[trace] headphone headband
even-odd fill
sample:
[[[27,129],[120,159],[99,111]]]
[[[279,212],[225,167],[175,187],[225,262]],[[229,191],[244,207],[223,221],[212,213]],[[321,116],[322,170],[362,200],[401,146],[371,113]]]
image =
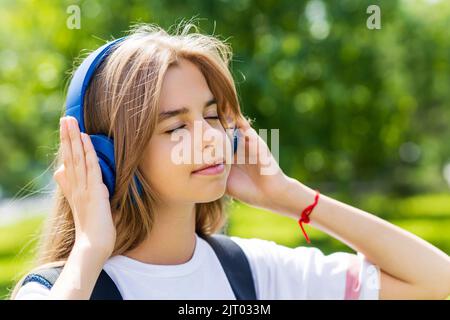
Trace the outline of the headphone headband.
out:
[[[80,132],[85,132],[84,117],[83,118],[84,110],[84,97],[89,84],[97,68],[104,59],[110,52],[113,46],[126,38],[122,37],[105,44],[90,54],[77,69],[70,83],[68,90],[66,102],[66,116],[72,116],[76,118],[80,127]]]

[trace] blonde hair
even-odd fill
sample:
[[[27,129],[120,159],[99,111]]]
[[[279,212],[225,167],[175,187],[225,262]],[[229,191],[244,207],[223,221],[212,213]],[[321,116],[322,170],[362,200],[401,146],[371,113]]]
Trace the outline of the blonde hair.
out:
[[[229,69],[232,53],[230,46],[216,37],[199,33],[190,33],[191,27],[197,28],[193,23],[181,23],[174,34],[170,34],[159,26],[151,24],[142,24],[133,27],[124,41],[117,44],[112,52],[98,68],[86,92],[84,120],[87,134],[106,134],[114,139],[116,166],[116,189],[111,201],[111,207],[116,209],[115,225],[117,232],[116,244],[112,255],[118,255],[134,248],[141,243],[152,229],[154,212],[153,208],[158,196],[139,170],[138,166],[141,161],[143,153],[132,150],[143,150],[151,137],[156,125],[160,93],[164,76],[169,67],[176,64],[180,58],[187,59],[196,65],[204,76],[217,102],[220,121],[225,128],[230,119],[237,121],[242,115],[234,82]],[[64,264],[74,246],[75,230],[71,209],[59,186],[56,191],[54,209],[47,219],[38,246],[37,269]],[[196,204],[196,232],[205,235],[213,234],[223,228],[227,220],[225,206],[230,199],[225,196],[213,202]],[[143,196],[139,196],[133,177],[136,173],[143,187]],[[17,282],[10,298],[14,299],[26,275]],[[56,169],[62,164],[61,149],[56,154]]]

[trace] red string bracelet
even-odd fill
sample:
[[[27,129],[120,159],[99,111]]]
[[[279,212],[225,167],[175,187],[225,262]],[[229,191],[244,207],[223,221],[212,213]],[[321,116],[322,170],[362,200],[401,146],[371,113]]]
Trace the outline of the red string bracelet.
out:
[[[319,192],[317,189],[316,192],[314,203],[305,208],[302,212],[300,217],[298,221],[299,224],[308,243],[311,243],[309,238],[306,232],[305,231],[302,223],[308,224],[310,221],[309,216],[316,205],[317,205],[319,196]]]

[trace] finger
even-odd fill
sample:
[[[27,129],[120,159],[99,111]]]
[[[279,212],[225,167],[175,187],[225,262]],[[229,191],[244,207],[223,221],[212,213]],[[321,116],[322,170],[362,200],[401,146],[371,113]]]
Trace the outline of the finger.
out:
[[[56,182],[61,189],[62,189],[63,193],[65,193],[67,185],[66,182],[65,172],[64,170],[64,166],[63,164],[54,172],[53,177]]]
[[[62,192],[66,199],[70,198],[69,193],[70,195],[70,192],[66,175],[66,171],[64,166],[63,164],[54,172],[53,177],[55,181],[60,188]]]
[[[96,184],[103,183],[101,171],[97,155],[89,135],[82,133],[81,137],[83,142],[83,146],[86,159],[87,175],[87,184],[91,186]]]
[[[238,117],[237,121],[236,122],[238,128],[242,129],[242,131],[244,131],[250,128],[251,126],[248,120],[244,117]]]
[[[72,153],[70,139],[67,126],[67,118],[63,117],[60,121],[60,133],[61,147],[63,159],[63,162],[69,184],[69,185],[73,186],[75,182],[72,160]]]
[[[72,154],[72,159],[75,177],[79,186],[82,190],[86,189],[86,163],[84,151],[81,139],[81,134],[76,119],[70,116],[68,121],[69,125],[69,133],[71,142]]]

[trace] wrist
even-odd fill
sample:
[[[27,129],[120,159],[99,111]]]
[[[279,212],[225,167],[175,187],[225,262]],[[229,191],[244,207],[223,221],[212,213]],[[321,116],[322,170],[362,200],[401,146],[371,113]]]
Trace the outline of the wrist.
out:
[[[61,273],[57,280],[54,284],[50,293],[49,299],[89,299],[98,277],[102,270],[107,258],[101,251],[95,249],[86,243],[81,241],[77,238]]]
[[[91,241],[87,237],[81,236],[77,236],[75,242],[73,250],[85,256],[93,257],[92,258],[100,263],[104,263],[111,256],[112,250],[107,246],[101,245]]]
[[[277,204],[277,211],[283,214],[293,218],[297,220],[299,219],[303,210],[314,202],[317,191],[312,189],[293,178],[287,176],[285,184],[279,189],[279,194]],[[311,214],[311,218],[314,216],[314,210]]]

